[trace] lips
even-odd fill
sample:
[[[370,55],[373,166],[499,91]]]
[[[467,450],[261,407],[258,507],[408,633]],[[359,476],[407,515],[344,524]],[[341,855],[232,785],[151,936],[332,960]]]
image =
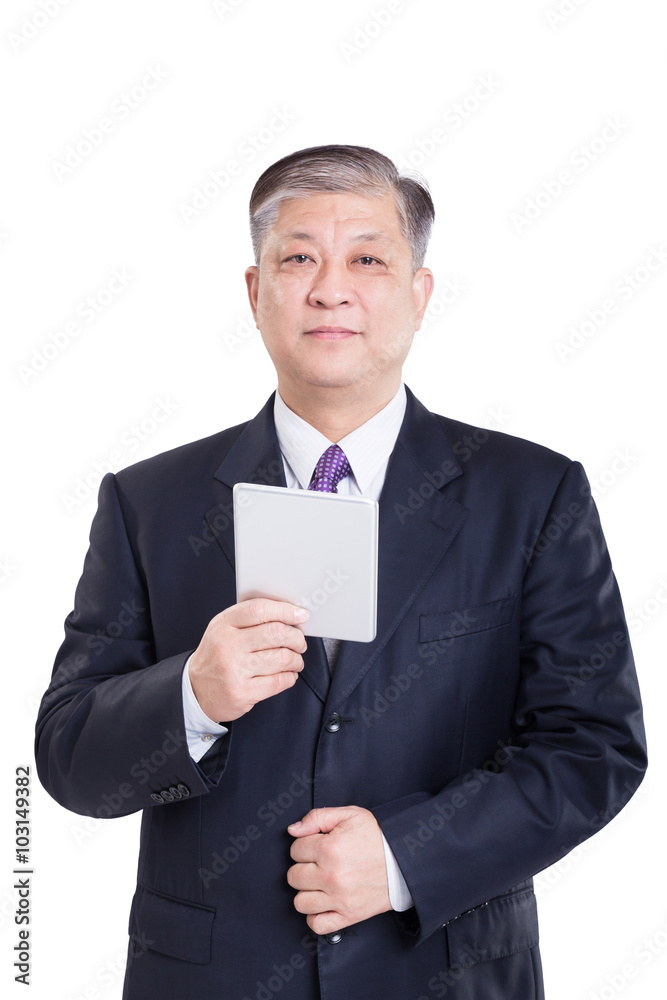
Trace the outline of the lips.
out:
[[[326,327],[322,326],[305,332],[308,335],[318,339],[335,340],[342,340],[357,335],[357,331],[346,328],[338,327]]]

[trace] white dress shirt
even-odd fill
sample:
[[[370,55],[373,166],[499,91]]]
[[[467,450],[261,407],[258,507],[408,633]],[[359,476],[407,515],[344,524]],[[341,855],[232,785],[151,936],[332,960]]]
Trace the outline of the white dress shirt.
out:
[[[347,457],[352,471],[337,485],[338,494],[360,494],[378,500],[383,486],[388,462],[404,417],[406,402],[405,388],[402,382],[397,392],[384,408],[359,427],[337,442]],[[333,443],[289,408],[276,389],[274,408],[274,417],[278,441],[282,455],[287,488],[308,489],[315,466],[323,452]],[[193,692],[188,670],[189,658],[183,672],[183,697],[186,733],[191,756],[196,762],[206,753],[213,741],[227,733],[229,729],[207,718]],[[390,901],[394,910],[404,911],[414,904],[390,846],[382,834],[388,878]],[[331,644],[325,641],[328,658],[333,669],[338,649],[331,660]]]

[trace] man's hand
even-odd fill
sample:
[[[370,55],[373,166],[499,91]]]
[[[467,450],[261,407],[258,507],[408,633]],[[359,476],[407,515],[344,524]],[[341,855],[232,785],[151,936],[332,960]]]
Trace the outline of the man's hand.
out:
[[[264,599],[251,599],[227,608],[211,620],[196,651],[192,655],[189,666],[189,674],[195,696],[206,715],[215,722],[229,722],[245,714],[257,703],[280,693],[293,685],[304,665],[302,655],[306,648],[305,637],[295,623],[307,620],[308,611],[293,604]]]
[[[316,934],[327,934],[391,909],[384,851],[380,828],[372,812],[356,806],[313,809],[301,821],[288,827],[288,832],[296,838],[291,848],[291,856],[297,863],[288,870],[287,881],[297,892],[294,902],[296,910],[307,915],[307,924]]]

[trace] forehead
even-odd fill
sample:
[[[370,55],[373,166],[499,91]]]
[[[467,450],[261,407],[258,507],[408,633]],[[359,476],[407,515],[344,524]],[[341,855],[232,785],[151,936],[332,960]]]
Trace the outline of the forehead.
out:
[[[287,199],[280,204],[276,219],[269,231],[269,237],[282,241],[286,239],[311,239],[322,243],[353,242],[363,237],[408,246],[402,234],[400,217],[393,192],[371,197],[350,192],[315,192],[305,197]]]

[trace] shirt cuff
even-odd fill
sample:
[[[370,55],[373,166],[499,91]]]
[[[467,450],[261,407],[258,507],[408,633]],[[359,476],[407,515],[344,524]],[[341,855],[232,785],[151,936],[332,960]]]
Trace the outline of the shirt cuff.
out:
[[[212,742],[228,732],[228,728],[213,721],[206,715],[198,702],[193,690],[189,674],[190,655],[187,660],[182,674],[182,693],[186,734],[190,755],[197,762],[210,749]]]
[[[388,880],[389,897],[393,910],[403,912],[414,905],[410,892],[393,853],[383,833],[382,837]]]

